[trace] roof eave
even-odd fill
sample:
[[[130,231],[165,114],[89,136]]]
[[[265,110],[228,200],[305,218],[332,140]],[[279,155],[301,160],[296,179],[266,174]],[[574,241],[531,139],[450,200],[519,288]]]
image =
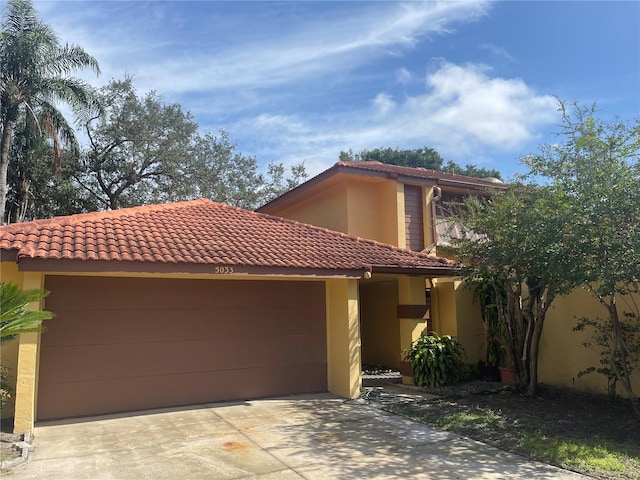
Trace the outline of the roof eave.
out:
[[[1,248],[0,251],[0,261],[3,262],[9,262],[16,263],[18,258],[19,250],[20,249],[9,249]]]
[[[85,273],[108,274],[122,273],[137,274],[157,274],[214,275],[223,277],[274,276],[306,278],[362,278],[367,268],[314,268],[271,266],[259,266],[203,264],[180,262],[172,263],[117,260],[48,259],[41,258],[22,257],[18,259],[19,271],[34,271],[46,273]]]
[[[459,272],[460,268],[453,266],[432,267],[420,266],[413,267],[401,266],[391,266],[373,265],[371,269],[372,274],[378,273],[381,274],[391,274],[412,275],[432,277],[446,277]]]

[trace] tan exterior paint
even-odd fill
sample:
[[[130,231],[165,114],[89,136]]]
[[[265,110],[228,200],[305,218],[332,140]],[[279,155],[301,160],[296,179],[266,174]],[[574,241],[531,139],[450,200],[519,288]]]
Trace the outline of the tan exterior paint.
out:
[[[600,353],[597,347],[587,348],[582,345],[586,342],[591,342],[592,331],[576,332],[572,330],[580,317],[598,318],[606,318],[607,312],[591,294],[582,289],[577,289],[569,295],[556,298],[548,311],[541,339],[539,358],[539,378],[540,382],[602,393],[607,393],[607,383],[604,375],[592,373],[579,377],[577,373],[591,366],[600,366]],[[630,296],[619,298],[617,304],[620,315],[623,310],[632,311],[631,305],[640,305],[640,296]],[[632,384],[636,396],[640,390],[640,371],[636,370],[632,377]],[[619,394],[624,395],[619,385]]]
[[[315,185],[297,199],[294,205],[286,208],[276,207],[268,213],[341,231],[348,234],[392,244],[406,249],[404,184],[394,179],[342,174],[337,174],[320,184]],[[365,287],[362,300],[363,316],[363,360],[368,364],[374,360],[388,362],[387,366],[394,367],[402,357],[402,352],[424,330],[424,321],[420,319],[400,319],[392,311],[392,305],[384,306],[384,314],[392,317],[383,320],[381,310],[375,313],[370,301],[379,306],[383,298],[371,299]],[[465,335],[472,341],[471,350],[476,350],[481,338],[477,338],[477,332],[483,328],[479,313],[471,314],[468,306],[458,306],[456,302],[466,300],[465,296],[455,294],[460,282],[449,281],[445,283],[435,283],[432,289],[432,319],[435,331],[440,334]],[[405,279],[398,286],[399,304],[410,305],[425,305],[425,278],[415,278],[410,281]],[[433,187],[422,185],[424,200],[423,223],[425,247],[429,247],[434,241],[431,201],[433,197]],[[395,322],[395,332],[391,332],[390,321]],[[466,335],[466,329],[470,329],[473,333]],[[389,301],[396,301],[391,297],[387,297]]]
[[[293,205],[271,211],[271,214],[365,238],[367,238],[394,245],[404,242],[404,194],[403,185],[393,180],[376,178],[355,179],[351,176],[337,175],[318,188],[314,188]],[[403,229],[399,231],[398,224],[401,224]],[[397,234],[402,230],[402,235]]]
[[[421,277],[410,277],[406,276],[398,278],[398,297],[400,304],[407,305],[426,305],[425,286],[425,280]],[[400,347],[399,359],[404,360],[404,352],[410,347],[413,342],[417,340],[425,329],[426,325],[425,320],[421,318],[399,318]],[[406,384],[413,383],[413,378],[403,375],[402,382]]]
[[[400,332],[398,328],[398,317],[397,313],[398,297],[398,283],[396,279],[379,280],[375,279],[360,282],[360,334],[362,338],[362,363],[366,365],[383,365],[393,368],[399,368],[400,356]]]
[[[19,336],[18,366],[17,371],[16,397],[14,423],[14,432],[26,432],[32,430],[36,416],[36,405],[39,359],[40,333],[28,333]],[[22,287],[24,289],[43,289],[44,277],[41,273],[24,273]],[[28,304],[27,308],[33,310],[42,310],[41,302]]]
[[[328,280],[326,284],[327,314],[327,350],[328,388],[330,392],[348,398],[354,398],[359,395],[361,384],[361,362],[359,316],[358,305],[359,301],[358,284],[357,280]]]
[[[352,399],[360,394],[361,370],[358,279],[329,279],[323,278],[326,285],[327,370],[329,391]],[[2,360],[14,358],[17,367],[16,372],[20,380],[17,385],[14,432],[32,431],[37,413],[37,395],[40,334],[27,334],[20,337],[20,342],[14,341],[13,354],[11,348],[2,348]],[[15,263],[3,262],[1,273],[3,281],[11,280],[25,288],[42,288],[44,284],[44,275],[39,272],[19,272]],[[70,275],[78,276],[161,278],[231,279],[231,276],[211,275],[166,275],[119,273],[87,273]],[[262,278],[261,277],[233,277],[234,280],[292,280],[286,277],[274,276]],[[317,277],[295,279],[301,281],[318,281]],[[14,411],[9,405],[5,409],[7,417],[11,415]],[[65,273],[57,273],[54,275],[69,275]],[[30,308],[41,308],[38,304]]]
[[[17,373],[18,360],[19,338],[10,342],[0,345],[0,364],[8,368],[7,377],[9,383],[15,392]],[[18,271],[16,263],[11,262],[2,262],[0,265],[0,282],[10,282],[22,288],[22,281],[23,283],[22,273]],[[0,413],[1,418],[10,418],[14,416],[15,400],[14,394],[4,407]]]
[[[348,203],[347,186],[346,182],[339,182],[324,189],[314,193],[307,198],[286,209],[272,213],[275,215],[326,228],[337,231],[344,232],[348,230]]]

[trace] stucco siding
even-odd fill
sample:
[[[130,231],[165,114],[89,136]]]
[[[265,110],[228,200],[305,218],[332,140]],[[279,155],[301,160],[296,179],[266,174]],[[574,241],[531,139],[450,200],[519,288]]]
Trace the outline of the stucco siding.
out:
[[[361,312],[362,360],[364,364],[375,366],[379,365],[398,369],[401,358],[399,322],[397,315],[398,295],[397,282],[392,280],[381,282],[361,283],[360,290]]]

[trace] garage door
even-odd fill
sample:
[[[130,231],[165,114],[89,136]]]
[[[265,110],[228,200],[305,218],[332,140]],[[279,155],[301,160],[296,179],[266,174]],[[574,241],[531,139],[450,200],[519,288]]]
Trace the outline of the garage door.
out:
[[[47,331],[42,335],[38,392],[37,419],[42,420],[227,400],[246,399],[293,393],[327,391],[325,296],[323,282],[148,279],[47,276],[44,288],[52,292],[46,300],[46,308],[56,313],[56,317],[47,323]]]

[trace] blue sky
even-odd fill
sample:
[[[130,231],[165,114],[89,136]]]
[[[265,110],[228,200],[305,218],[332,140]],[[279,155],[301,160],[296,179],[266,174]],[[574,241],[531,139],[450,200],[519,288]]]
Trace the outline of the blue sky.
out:
[[[96,86],[131,74],[140,93],[155,89],[168,102],[177,102],[192,113],[204,132],[226,129],[242,154],[255,156],[262,166],[273,160],[288,165],[304,161],[311,176],[336,163],[340,150],[384,147],[415,148],[427,146],[437,149],[445,159],[499,169],[507,180],[520,170],[519,157],[537,150],[541,143],[554,143],[559,119],[555,97],[587,104],[597,102],[602,117],[637,118],[640,114],[640,2],[526,2],[446,1],[442,2],[218,1],[66,1],[34,0],[36,8],[64,42],[79,44],[98,59],[103,73],[99,78],[82,75]]]

